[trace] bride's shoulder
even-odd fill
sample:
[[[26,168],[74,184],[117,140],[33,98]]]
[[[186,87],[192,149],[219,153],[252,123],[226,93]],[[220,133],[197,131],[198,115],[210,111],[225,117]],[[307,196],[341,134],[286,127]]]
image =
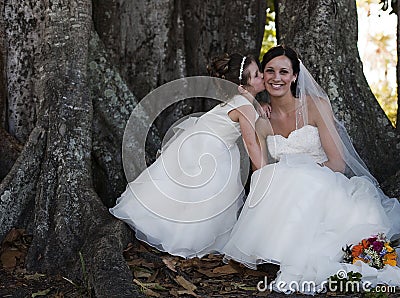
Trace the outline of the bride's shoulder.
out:
[[[329,115],[333,114],[332,109],[330,103],[327,99],[321,98],[313,98],[307,95],[306,100],[308,113],[309,117],[311,116],[312,118],[317,117],[324,115]]]

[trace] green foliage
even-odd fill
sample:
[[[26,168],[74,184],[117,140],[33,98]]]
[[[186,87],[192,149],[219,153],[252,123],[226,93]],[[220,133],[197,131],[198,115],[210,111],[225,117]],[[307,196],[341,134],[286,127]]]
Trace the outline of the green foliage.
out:
[[[378,292],[374,289],[372,289],[372,290],[364,295],[365,298],[385,298],[389,297],[386,293],[380,292]]]
[[[398,14],[397,7],[397,1],[399,0],[391,0],[391,9],[390,13]],[[389,0],[380,0],[380,2],[378,3],[382,4],[382,8],[381,9],[385,11],[389,9]]]
[[[266,21],[265,29],[264,34],[262,45],[259,58],[261,60],[263,56],[267,51],[270,48],[276,44],[276,39],[275,18],[275,14],[274,1],[272,0],[267,0]]]
[[[389,85],[388,81],[380,81],[379,84],[371,84],[371,89],[375,95],[379,103],[394,126],[396,125],[396,117],[398,108],[397,105],[397,94],[396,90]]]
[[[88,298],[92,297],[92,289],[90,283],[88,274],[86,268],[85,262],[82,254],[79,250],[79,258],[80,260],[83,277],[82,285],[76,283],[69,279],[65,277],[62,278],[67,281],[77,288],[81,296],[79,297],[88,297]]]
[[[328,278],[328,288],[329,290],[333,290],[334,292],[345,293],[353,293],[358,291],[359,289],[356,285],[361,282],[361,278],[362,276],[360,273],[351,271],[347,273],[347,276],[338,276],[338,274],[333,275]]]
[[[397,105],[397,99],[398,97],[396,88],[393,82],[393,75],[396,64],[397,56],[395,42],[395,34],[381,31],[373,34],[370,32],[367,38],[369,42],[368,46],[368,50],[364,50],[364,54],[362,58],[363,62],[366,67],[367,73],[373,72],[373,76],[367,76],[369,85],[377,100],[394,126],[396,125]],[[372,5],[382,4],[381,10],[388,11],[389,9],[390,0],[358,0],[357,5],[358,9],[363,10],[370,17]],[[397,5],[397,0],[391,0],[392,10],[390,13],[396,13],[395,9]],[[379,14],[378,16],[387,17],[387,13],[383,14]]]
[[[374,87],[377,89],[371,88],[377,97],[380,104],[383,109],[392,123],[392,124],[396,126],[396,116],[398,111],[400,110],[397,106],[396,102],[398,97],[397,92],[394,95],[389,86],[383,86],[381,87]],[[380,0],[379,4],[382,4],[382,10],[385,11],[389,9],[389,1],[391,1],[391,9],[390,14],[395,13],[398,17],[399,22],[399,15],[397,1],[400,1],[400,0]],[[399,43],[399,41],[396,42]],[[399,55],[399,53],[396,54]]]

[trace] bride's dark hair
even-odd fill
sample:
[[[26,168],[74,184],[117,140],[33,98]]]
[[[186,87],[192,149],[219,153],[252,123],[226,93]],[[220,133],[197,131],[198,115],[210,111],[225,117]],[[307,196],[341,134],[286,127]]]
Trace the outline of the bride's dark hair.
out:
[[[247,55],[243,65],[242,74],[242,78],[243,79],[239,80],[241,66],[244,56],[240,54],[236,53],[230,54],[225,53],[224,55],[219,56],[212,59],[210,64],[207,66],[207,70],[210,76],[216,77],[228,80],[239,85],[247,85],[248,81],[250,77],[250,74],[247,68],[253,61],[257,63],[254,57],[250,55]]]

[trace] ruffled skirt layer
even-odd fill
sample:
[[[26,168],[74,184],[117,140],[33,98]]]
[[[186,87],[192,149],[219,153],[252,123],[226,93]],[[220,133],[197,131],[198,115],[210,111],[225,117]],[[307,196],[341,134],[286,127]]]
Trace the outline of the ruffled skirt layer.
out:
[[[232,228],[237,220],[238,211],[243,204],[243,187],[240,175],[240,157],[239,150],[236,144],[230,146],[226,144],[213,134],[196,126],[184,132],[171,142],[158,159],[135,180],[129,183],[126,190],[117,201],[116,207],[109,209],[113,215],[129,224],[136,232],[136,237],[162,251],[187,258],[200,257],[209,253],[218,253],[226,243]]]
[[[321,167],[308,157],[301,155],[283,157],[280,162],[264,167],[253,174],[251,182],[251,189],[237,223],[233,230],[229,241],[223,249],[226,260],[233,259],[255,269],[258,264],[268,262],[280,265],[280,271],[274,285],[281,281],[281,291],[290,291],[289,283],[300,285],[304,282],[323,283],[330,276],[343,269],[346,274],[350,271],[363,272],[363,276],[374,284],[381,283],[400,286],[400,268],[387,266],[382,270],[377,270],[360,263],[354,264],[341,264],[343,253],[342,248],[349,244],[358,244],[362,239],[378,233],[385,233],[390,236],[399,232],[390,217],[395,215],[400,216],[397,203],[390,214],[382,207],[381,193],[369,180],[359,177],[348,178],[325,167]]]

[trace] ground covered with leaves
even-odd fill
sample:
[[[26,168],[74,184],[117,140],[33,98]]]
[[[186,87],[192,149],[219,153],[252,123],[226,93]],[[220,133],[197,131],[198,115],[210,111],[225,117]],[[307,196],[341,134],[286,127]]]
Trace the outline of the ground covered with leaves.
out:
[[[235,262],[223,263],[221,256],[209,255],[201,259],[196,258],[188,260],[162,253],[145,244],[138,242],[129,244],[123,253],[133,273],[133,282],[139,287],[143,294],[149,297],[175,297],[179,298],[196,297],[285,297],[287,295],[256,289],[259,282],[263,289],[265,280],[272,281],[275,277],[279,266],[269,265],[263,265],[257,271],[249,269]],[[28,272],[24,267],[24,260],[31,241],[31,236],[27,235],[24,230],[13,229],[3,240],[0,250],[0,297],[58,297],[94,297],[89,287],[81,280],[71,280],[61,276],[48,276],[44,274],[35,272]],[[388,295],[379,293],[357,294],[329,292],[316,297],[366,297],[370,298],[391,297],[397,297],[396,293]],[[308,297],[300,294],[295,294],[288,297]]]

